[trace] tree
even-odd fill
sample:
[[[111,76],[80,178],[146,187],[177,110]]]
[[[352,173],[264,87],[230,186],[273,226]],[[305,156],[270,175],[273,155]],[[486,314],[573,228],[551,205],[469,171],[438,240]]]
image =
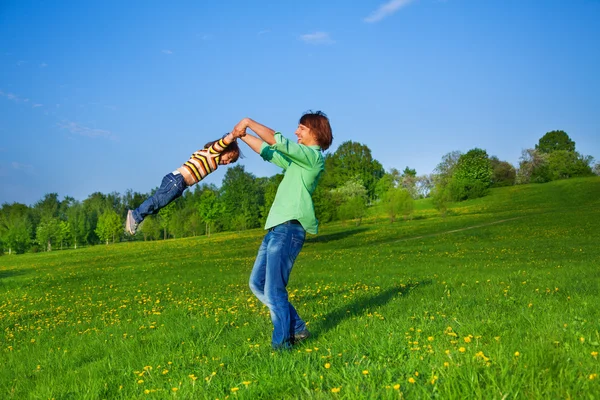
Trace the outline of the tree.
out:
[[[52,251],[52,243],[60,242],[61,238],[61,231],[60,220],[57,218],[51,218],[47,217],[37,226],[36,233],[36,240],[39,245],[46,248],[46,251]]]
[[[492,179],[492,169],[490,161],[486,151],[478,148],[475,148],[460,156],[449,185],[452,200],[459,201],[481,197],[485,195],[488,188],[490,187]]]
[[[405,188],[391,188],[385,195],[383,198],[383,202],[385,210],[390,218],[390,222],[394,223],[398,214],[403,214],[405,219],[414,211],[414,200],[410,193]]]
[[[498,187],[511,186],[515,184],[516,176],[516,171],[514,167],[509,163],[505,161],[501,161],[495,156],[490,157],[490,162],[492,169],[491,187]]]
[[[450,188],[451,181],[458,164],[459,160],[462,155],[461,151],[454,151],[444,155],[441,162],[437,166],[432,177],[433,187],[431,191],[433,204],[442,215],[446,215],[448,203],[452,200],[452,196]]]
[[[516,176],[516,184],[541,183],[550,181],[547,163],[548,155],[536,149],[526,149],[522,151],[519,166]]]
[[[589,166],[594,160],[590,157],[585,157],[574,151],[560,150],[556,150],[548,154],[548,162],[549,176],[550,180],[566,179],[576,177],[589,176],[593,174],[592,168]]]
[[[16,253],[22,253],[27,250],[31,242],[31,237],[33,229],[33,225],[30,216],[30,210],[28,206],[19,203],[7,204],[5,202],[0,210],[0,240],[4,246],[8,247],[8,253],[12,254],[13,250]]]
[[[76,249],[80,243],[85,243],[90,230],[88,217],[87,219],[82,203],[74,201],[66,212],[70,235],[70,238],[75,249]]]
[[[357,221],[356,224],[359,226],[366,212],[367,202],[367,190],[358,178],[348,180],[344,185],[332,190],[333,195],[339,205],[339,215],[341,219],[353,219]]]
[[[337,187],[343,185],[351,179],[357,178],[361,180],[367,191],[368,199],[374,199],[377,181],[383,177],[385,172],[381,164],[372,157],[370,149],[365,145],[356,142],[346,141],[340,145],[333,155],[326,159],[326,169],[328,176],[327,180],[333,180],[333,187]]]
[[[143,235],[145,240],[155,240],[159,238],[161,233],[161,227],[157,220],[156,216],[150,215],[144,219],[144,223],[140,225],[139,230]]]
[[[208,237],[210,235],[211,227],[223,214],[225,210],[224,204],[219,200],[217,192],[212,190],[205,190],[202,194],[199,202],[197,206],[198,212],[201,220],[205,225],[205,231]]]
[[[34,204],[33,209],[34,222],[37,224],[42,221],[44,221],[53,218],[57,218],[59,215],[60,202],[58,199],[58,193],[48,193],[50,194],[45,194],[43,199]]]
[[[561,150],[573,152],[575,151],[575,142],[571,140],[567,133],[561,130],[554,130],[549,132],[548,132],[541,138],[540,138],[538,143],[535,147],[535,149],[542,153],[551,153],[558,150]]]
[[[433,189],[434,185],[434,179],[433,174],[426,174],[417,177],[416,182],[416,188],[419,198],[427,198],[430,194]]]
[[[225,213],[223,216],[223,222],[228,229],[234,230],[254,228],[260,226],[260,213],[261,205],[264,204],[264,188],[260,186],[257,179],[253,174],[246,172],[243,165],[235,165],[237,166],[228,168],[222,183],[220,191],[220,196],[225,208]]]
[[[176,206],[177,200],[170,203],[164,207],[159,210],[158,214],[159,218],[158,221],[160,225],[163,230],[163,238],[165,241],[168,237],[168,228],[170,224],[174,214],[176,210]]]
[[[400,186],[406,190],[411,196],[414,199],[418,198],[419,196],[417,189],[417,177],[415,169],[411,169],[407,166],[403,171],[401,177],[401,182]]]
[[[113,209],[108,209],[103,212],[100,216],[95,231],[101,241],[105,242],[108,246],[109,240],[112,240],[112,243],[115,243],[115,239],[121,235],[123,229],[121,219],[117,213]]]
[[[594,165],[593,169],[593,173],[596,175],[600,175],[600,162],[598,162]]]

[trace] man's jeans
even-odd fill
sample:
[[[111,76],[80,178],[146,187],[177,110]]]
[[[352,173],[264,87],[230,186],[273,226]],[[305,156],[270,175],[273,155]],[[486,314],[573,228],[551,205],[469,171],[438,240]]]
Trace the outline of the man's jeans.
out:
[[[147,199],[136,209],[132,211],[133,216],[137,224],[142,222],[147,215],[154,214],[174,200],[182,195],[187,186],[182,175],[180,174],[168,173],[163,179],[160,188],[151,196]]]
[[[288,221],[270,229],[264,238],[259,250],[249,281],[250,288],[256,297],[269,308],[272,322],[274,327],[272,338],[272,345],[274,349],[287,348],[291,347],[291,339],[295,332],[299,332],[306,329],[306,325],[289,301],[286,287],[295,260],[303,246],[306,234],[302,226]]]

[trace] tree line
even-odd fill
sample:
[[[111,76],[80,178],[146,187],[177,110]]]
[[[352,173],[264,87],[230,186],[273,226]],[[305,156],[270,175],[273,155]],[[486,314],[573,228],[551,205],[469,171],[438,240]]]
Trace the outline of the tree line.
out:
[[[213,184],[200,184],[186,191],[183,196],[161,210],[158,214],[145,219],[134,237],[125,236],[123,226],[128,209],[136,208],[151,194],[128,191],[124,194],[95,192],[81,202],[68,196],[61,200],[56,192],[48,194],[31,206],[19,203],[3,204],[0,210],[0,243],[2,252],[7,254],[44,251],[118,242],[122,240],[158,240],[211,234],[215,232],[251,229],[263,226],[283,174],[277,174],[271,177],[257,177],[246,171],[243,164],[228,168],[220,187]],[[444,155],[432,174],[417,175],[416,170],[407,167],[401,172],[395,168],[385,171],[382,165],[372,157],[371,151],[366,145],[350,141],[342,143],[335,152],[325,155],[325,171],[313,196],[316,214],[320,221],[353,220],[359,225],[370,204],[381,203],[392,223],[400,216],[409,217],[412,212],[414,199],[431,197],[434,204],[441,213],[445,213],[449,203],[485,196],[490,188],[520,184],[549,182],[553,180],[600,174],[600,164],[593,165],[594,159],[575,152],[575,142],[563,131],[552,131],[545,134],[533,148],[524,150],[517,167],[488,154],[484,149],[474,148],[465,153],[454,151]]]

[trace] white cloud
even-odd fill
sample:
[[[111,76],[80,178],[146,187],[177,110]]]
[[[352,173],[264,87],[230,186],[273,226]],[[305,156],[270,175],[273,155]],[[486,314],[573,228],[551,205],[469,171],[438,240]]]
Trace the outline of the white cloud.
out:
[[[118,138],[109,131],[100,129],[96,129],[84,126],[72,121],[65,121],[56,124],[61,128],[66,130],[74,134],[91,138],[104,138],[114,140]]]
[[[315,33],[300,35],[300,39],[306,43],[311,44],[326,44],[324,45],[334,44],[335,42],[329,35],[328,33],[324,32],[315,32]]]
[[[41,68],[44,68],[48,66],[48,64],[44,62],[43,61],[40,65]]]
[[[172,51],[167,49],[163,49],[162,52],[163,54],[167,54],[169,55],[174,53]]]
[[[12,169],[25,172],[29,174],[34,174],[34,168],[32,165],[24,164],[16,162],[12,162],[11,165]]]
[[[401,8],[406,6],[415,0],[392,0],[382,5],[370,15],[364,19],[365,22],[370,23],[374,23],[379,21],[391,15],[397,11]]]

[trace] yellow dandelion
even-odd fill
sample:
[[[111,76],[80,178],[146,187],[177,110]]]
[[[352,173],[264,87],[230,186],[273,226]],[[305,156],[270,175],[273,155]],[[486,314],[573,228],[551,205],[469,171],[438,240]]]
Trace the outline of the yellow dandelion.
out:
[[[434,341],[434,337],[430,336],[429,338],[428,336],[428,341]]]
[[[325,366],[326,369],[328,369],[332,366],[331,365],[330,363],[326,363]]]
[[[400,388],[400,384],[397,384],[392,387],[396,390],[399,390]]]
[[[231,389],[232,392],[236,392],[240,389],[237,387],[233,387],[235,388],[231,388]]]
[[[251,381],[246,381],[242,382],[245,386],[247,386],[251,384]]]
[[[417,376],[419,376],[419,372],[417,370],[414,375]]]
[[[412,384],[416,383],[416,380],[412,377],[411,376],[408,380],[408,382]]]
[[[331,391],[333,393],[339,393],[341,389],[339,388],[332,388]]]
[[[465,343],[470,343],[471,341],[471,337],[465,337],[463,338]]]
[[[459,352],[464,353],[466,351],[465,347],[460,347],[459,350]]]
[[[167,374],[169,371],[166,369],[165,368],[162,372],[163,375]]]
[[[590,374],[589,377],[590,380],[593,380],[597,378],[598,376],[598,374],[593,373],[595,374]]]
[[[519,353],[518,351],[514,353],[514,355],[515,357],[519,357],[520,355],[520,351]]]
[[[599,353],[596,351],[592,351],[591,353],[592,357],[597,358]]]
[[[198,379],[197,378],[194,374],[190,374],[189,376],[188,374],[189,378],[190,378],[194,381]]]
[[[368,370],[363,370],[362,373],[364,375],[368,375],[369,374]]]
[[[145,394],[150,394],[150,390],[147,389],[145,390],[144,391]]]
[[[444,364],[444,367],[448,367],[451,365],[447,362],[444,362],[443,366]]]
[[[173,387],[172,390],[174,392],[178,391],[178,388],[177,387]]]
[[[141,379],[136,382],[139,384],[145,383],[144,382],[144,380],[141,380]]]

